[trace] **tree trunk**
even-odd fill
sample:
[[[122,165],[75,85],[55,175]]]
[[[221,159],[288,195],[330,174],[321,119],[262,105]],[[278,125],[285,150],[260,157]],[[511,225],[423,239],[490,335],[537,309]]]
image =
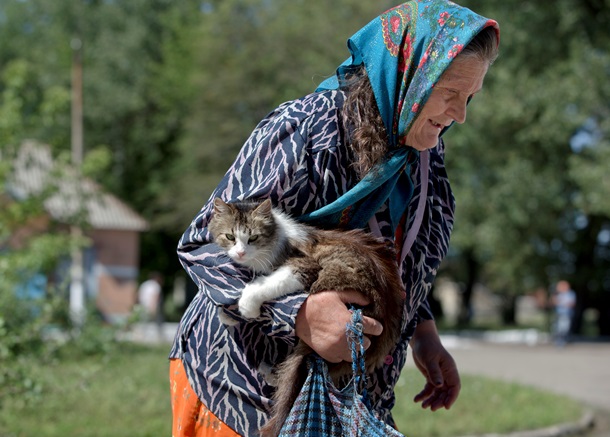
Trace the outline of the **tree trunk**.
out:
[[[501,315],[503,325],[508,326],[512,326],[516,325],[516,308],[517,296],[507,294],[503,296],[502,302]]]
[[[599,301],[599,305],[597,306],[598,314],[598,318],[597,320],[599,335],[605,337],[610,337],[610,293],[604,292],[602,297]]]
[[[603,279],[599,278],[598,263],[595,256],[598,236],[605,222],[604,217],[594,216],[588,216],[589,221],[587,226],[578,232],[578,235],[572,248],[573,253],[576,255],[574,266],[576,274],[571,277],[571,285],[577,296],[577,301],[574,315],[571,327],[571,332],[575,334],[582,334],[583,311],[592,306],[592,301],[595,294],[600,292],[600,290],[595,290],[595,283],[603,283]]]
[[[461,305],[458,317],[458,326],[469,326],[472,320],[472,301],[473,289],[478,277],[479,265],[472,251],[467,251],[463,253],[463,258],[466,264],[466,279],[464,288],[461,294]]]

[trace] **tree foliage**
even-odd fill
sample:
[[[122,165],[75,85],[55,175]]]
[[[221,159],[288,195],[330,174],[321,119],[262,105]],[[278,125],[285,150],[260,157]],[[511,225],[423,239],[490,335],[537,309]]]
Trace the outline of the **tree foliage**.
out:
[[[144,269],[179,270],[174,253],[176,241],[223,175],[253,128],[277,104],[309,93],[347,57],[346,40],[357,29],[395,3],[342,0],[329,6],[318,1],[236,0],[129,0],[64,2],[5,0],[0,5],[0,144],[5,148],[29,137],[51,144],[58,155],[70,150],[70,72],[75,38],[82,42],[84,76],[85,170],[111,191],[127,201],[153,224],[154,233],[143,236]],[[482,282],[511,301],[517,295],[568,277],[579,294],[579,307],[593,306],[602,311],[600,319],[609,320],[610,272],[610,188],[606,169],[610,167],[608,148],[610,86],[607,79],[610,68],[610,0],[558,0],[554,2],[463,0],[459,3],[501,23],[501,56],[489,72],[483,92],[474,97],[465,126],[455,126],[447,133],[447,165],[458,207],[447,272],[466,283]]]
[[[353,0],[343,0],[336,8],[321,7],[320,2],[295,1],[290,3],[264,0],[226,0],[209,5],[203,15],[197,39],[197,73],[194,78],[198,95],[190,115],[187,131],[181,142],[181,151],[172,181],[165,196],[167,206],[164,221],[185,228],[201,205],[215,187],[258,122],[280,103],[297,98],[313,91],[322,80],[334,74],[336,67],[348,57],[346,44],[347,38],[376,15],[391,6],[391,2],[366,3]]]
[[[50,227],[43,235],[32,231],[33,226],[44,214],[44,201],[53,191],[52,184],[43,192],[25,199],[16,199],[11,195],[12,165],[20,139],[55,117],[55,111],[62,107],[63,99],[61,93],[47,92],[37,96],[33,84],[36,79],[35,71],[27,61],[18,59],[7,63],[1,75],[3,85],[0,91],[0,360],[3,364],[0,368],[0,409],[5,398],[18,396],[26,398],[36,395],[41,388],[29,372],[32,357],[42,358],[46,346],[42,336],[43,330],[49,321],[53,306],[48,304],[55,299],[30,300],[27,295],[28,286],[41,279],[41,274],[51,272],[63,255],[67,254],[72,243],[69,236]]]
[[[608,267],[607,241],[599,240],[599,231],[608,226],[608,213],[600,211],[607,200],[597,202],[607,189],[603,169],[610,165],[604,145],[609,132],[602,122],[608,110],[607,76],[610,66],[609,48],[610,38],[602,38],[595,28],[607,23],[608,11],[592,14],[586,3],[566,0],[551,4],[530,2],[517,9],[509,2],[468,2],[473,8],[496,18],[501,24],[501,56],[491,69],[482,95],[473,101],[468,123],[450,134],[448,160],[458,204],[454,246],[462,253],[468,253],[479,266],[477,279],[498,291],[516,295],[541,287],[545,288],[567,276],[581,294],[581,308],[592,305],[608,312],[608,307],[587,301],[591,269],[578,257],[581,250],[573,244],[589,239],[585,251],[594,250],[599,275]],[[578,133],[591,143],[583,149],[575,146]],[[591,226],[599,227],[585,238],[583,231]],[[606,285],[598,290],[608,296],[610,289],[606,278]],[[595,135],[585,132],[592,123]],[[552,28],[552,33],[540,31]],[[595,215],[600,220],[589,220]]]

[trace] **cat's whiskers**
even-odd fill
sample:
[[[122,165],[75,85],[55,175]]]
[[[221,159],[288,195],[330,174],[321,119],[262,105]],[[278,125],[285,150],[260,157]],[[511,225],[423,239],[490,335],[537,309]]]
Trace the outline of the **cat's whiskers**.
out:
[[[256,270],[262,272],[268,272],[272,270],[274,266],[273,263],[273,254],[271,250],[267,249],[261,249],[257,256],[253,261],[255,265]]]

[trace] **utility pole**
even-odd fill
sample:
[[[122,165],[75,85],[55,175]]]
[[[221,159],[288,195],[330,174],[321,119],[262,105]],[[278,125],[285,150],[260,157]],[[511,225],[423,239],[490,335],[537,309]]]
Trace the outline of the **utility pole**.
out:
[[[79,172],[83,158],[83,99],[82,95],[83,81],[82,52],[82,40],[77,37],[72,39],[71,43],[72,53],[71,95],[71,133],[72,155],[72,162]]]
[[[83,106],[82,89],[83,79],[82,56],[82,40],[77,37],[71,40],[72,56],[71,93],[71,134],[72,164],[77,173],[75,183],[80,185],[81,168],[83,157]],[[78,224],[73,224],[71,228],[71,235],[76,244],[71,254],[70,283],[70,315],[76,328],[81,328],[85,320],[85,298],[84,281],[83,252],[79,245],[84,233]],[[80,201],[80,195],[76,198]]]

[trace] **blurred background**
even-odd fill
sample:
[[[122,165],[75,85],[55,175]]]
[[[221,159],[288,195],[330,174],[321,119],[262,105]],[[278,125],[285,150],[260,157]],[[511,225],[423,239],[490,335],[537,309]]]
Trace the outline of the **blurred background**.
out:
[[[4,398],[35,395],[41,388],[28,365],[60,356],[66,346],[71,357],[86,356],[106,349],[117,332],[128,332],[139,323],[148,322],[161,332],[164,326],[174,326],[197,291],[176,260],[175,249],[179,238],[211,193],[256,124],[279,103],[308,94],[347,57],[346,39],[375,16],[398,3],[387,1],[334,0],[331,4],[316,0],[81,0],[0,0],[0,360],[0,409]],[[442,331],[460,333],[524,328],[538,339],[556,340],[556,284],[566,281],[575,295],[569,311],[570,340],[610,340],[610,0],[462,0],[458,3],[501,23],[501,54],[487,76],[484,89],[470,105],[467,123],[448,131],[446,163],[457,201],[457,215],[449,255],[439,273],[432,299]]]

